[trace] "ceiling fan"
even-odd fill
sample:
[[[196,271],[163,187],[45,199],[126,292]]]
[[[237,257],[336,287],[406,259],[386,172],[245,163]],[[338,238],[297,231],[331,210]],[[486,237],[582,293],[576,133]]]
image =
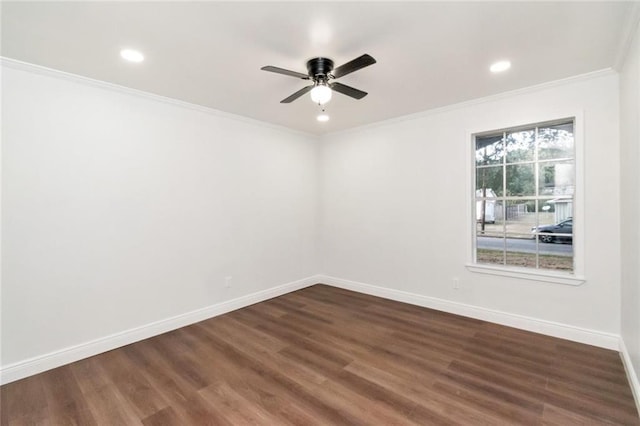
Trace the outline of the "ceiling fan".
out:
[[[311,80],[313,84],[305,87],[294,93],[280,102],[282,103],[289,103],[297,99],[306,93],[311,92],[311,97],[314,102],[322,105],[331,100],[332,90],[355,99],[362,99],[368,93],[331,80],[339,78],[368,66],[376,63],[376,59],[367,54],[361,56],[334,69],[334,63],[331,59],[320,57],[314,58],[309,60],[306,65],[308,72],[307,74],[272,66],[267,66],[260,68],[263,70],[290,76],[306,80]]]

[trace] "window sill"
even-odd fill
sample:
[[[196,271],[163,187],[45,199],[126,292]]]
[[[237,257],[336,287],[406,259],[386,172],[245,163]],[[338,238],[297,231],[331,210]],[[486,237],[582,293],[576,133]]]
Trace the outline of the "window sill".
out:
[[[576,286],[582,285],[586,281],[585,277],[572,275],[537,271],[524,269],[474,264],[467,264],[466,266],[468,270],[472,272],[493,275],[530,280],[567,285]]]

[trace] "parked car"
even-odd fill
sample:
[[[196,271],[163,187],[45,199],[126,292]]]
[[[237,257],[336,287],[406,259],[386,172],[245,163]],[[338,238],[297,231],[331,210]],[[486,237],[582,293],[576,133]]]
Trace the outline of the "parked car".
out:
[[[573,231],[572,227],[573,223],[571,217],[570,217],[554,225],[544,225],[532,228],[532,233],[537,234],[540,242],[549,243],[558,241],[559,242],[566,242],[572,245],[573,235]],[[551,234],[563,234],[561,235],[549,235]]]

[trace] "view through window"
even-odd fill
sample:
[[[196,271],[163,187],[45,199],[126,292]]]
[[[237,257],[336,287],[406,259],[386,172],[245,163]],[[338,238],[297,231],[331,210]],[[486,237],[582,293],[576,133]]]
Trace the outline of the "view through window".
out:
[[[474,215],[476,223],[475,260],[477,264],[498,265],[570,272],[574,270],[573,230],[575,175],[574,119],[566,119],[557,121],[475,135],[475,192]]]

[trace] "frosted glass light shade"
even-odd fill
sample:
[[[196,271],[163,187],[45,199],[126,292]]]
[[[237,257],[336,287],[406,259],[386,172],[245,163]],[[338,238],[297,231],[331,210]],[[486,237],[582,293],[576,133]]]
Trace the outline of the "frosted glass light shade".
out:
[[[322,84],[318,84],[312,89],[310,93],[312,101],[315,103],[322,105],[330,101],[332,96],[332,90],[327,86]]]

